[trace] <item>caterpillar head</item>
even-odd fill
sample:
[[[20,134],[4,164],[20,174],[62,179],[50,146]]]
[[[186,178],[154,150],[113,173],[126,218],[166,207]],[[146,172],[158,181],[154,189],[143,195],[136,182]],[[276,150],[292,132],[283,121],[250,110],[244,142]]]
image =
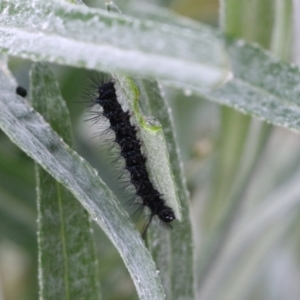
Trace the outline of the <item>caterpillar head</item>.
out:
[[[175,219],[176,219],[175,215],[172,209],[166,206],[167,207],[162,208],[158,213],[158,215],[159,219],[165,223],[169,223]]]

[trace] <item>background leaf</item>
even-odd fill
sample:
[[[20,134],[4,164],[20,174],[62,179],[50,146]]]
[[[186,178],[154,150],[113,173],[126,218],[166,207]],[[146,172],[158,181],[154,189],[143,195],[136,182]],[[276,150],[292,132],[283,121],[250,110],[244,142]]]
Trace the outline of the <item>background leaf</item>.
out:
[[[96,260],[92,231],[89,216],[71,193],[40,167],[36,164],[38,219],[39,265],[39,276],[40,298],[45,299],[100,299],[100,290],[97,259]],[[31,100],[34,108],[43,115],[52,127],[68,144],[72,146],[71,127],[68,111],[64,101],[61,96],[58,85],[50,69],[44,64],[38,63],[33,66],[31,73]]]
[[[144,105],[144,110],[147,114],[155,116],[161,124],[163,129],[169,153],[172,171],[174,176],[175,185],[177,189],[178,196],[181,202],[183,214],[183,221],[179,224],[174,224],[174,228],[167,234],[161,231],[161,229],[155,226],[150,230],[150,247],[152,250],[158,266],[163,266],[161,272],[163,277],[169,273],[170,280],[169,284],[166,279],[163,280],[167,290],[170,290],[169,299],[194,299],[194,293],[193,289],[194,285],[194,265],[192,244],[192,236],[188,205],[189,201],[189,194],[187,190],[185,179],[183,172],[179,149],[178,148],[174,131],[170,108],[162,95],[157,82],[148,80],[140,80],[139,83],[142,93],[142,98]],[[169,248],[166,246],[170,244]],[[179,241],[185,241],[184,243]]]
[[[217,175],[213,187],[214,189],[205,213],[208,239],[206,255],[202,255],[202,265],[207,265],[202,270],[202,276],[199,297],[206,299],[239,299],[250,296],[249,289],[257,280],[257,275],[260,270],[260,265],[272,246],[279,242],[282,236],[290,226],[290,219],[281,226],[277,223],[278,219],[265,216],[275,208],[278,190],[273,195],[274,205],[265,210],[260,205],[251,213],[252,219],[246,218],[247,213],[244,209],[248,202],[247,192],[252,178],[258,173],[257,169],[261,168],[261,160],[266,157],[265,149],[274,128],[262,123],[244,116],[228,108],[222,108],[222,121],[219,134],[219,145],[218,158],[215,163]],[[251,102],[260,92],[256,93],[252,87],[256,86],[270,93],[260,100],[261,110],[266,109],[263,115],[267,115],[268,107],[273,106],[268,110],[275,114],[270,117],[274,120],[284,113],[275,110],[286,109],[280,102],[276,104],[269,98],[270,94],[276,94],[278,81],[273,83],[272,88],[268,76],[281,73],[276,71],[280,63],[276,59],[270,60],[257,48],[247,46],[241,40],[236,46],[228,46],[235,61],[233,65],[237,79],[232,79],[250,82],[252,86],[247,90],[246,84],[241,90],[241,95],[236,90],[236,96],[245,97],[244,93],[250,92],[251,97],[238,99],[239,103],[243,103],[244,99]],[[291,11],[280,10],[274,21],[270,13],[267,19],[259,17],[263,11],[270,10],[269,1],[264,1],[249,3],[229,0],[222,2],[223,28],[230,35],[258,41],[262,44],[271,48],[275,45],[272,41],[272,30],[284,30],[278,26],[274,26],[277,17],[289,18]],[[274,51],[280,54],[288,53],[289,44],[282,40],[280,46],[274,46]],[[295,199],[291,194],[286,194],[283,214],[290,212],[289,199]],[[280,38],[287,38],[291,28],[285,26],[286,34]],[[216,248],[211,257],[206,259],[212,246]],[[285,115],[286,119],[292,122],[291,115]],[[239,269],[242,263],[246,264],[243,270]],[[228,86],[219,92],[226,93]],[[243,48],[243,58],[238,48]],[[250,230],[247,234],[244,230],[245,226]],[[228,98],[232,101],[234,97],[228,94]],[[266,185],[262,179],[259,186]],[[297,110],[290,108],[293,113],[297,114]],[[256,75],[254,69],[261,70]],[[245,262],[247,256],[251,261]],[[285,99],[282,93],[279,98]],[[286,71],[292,69],[286,66]],[[255,5],[255,10],[250,6]],[[253,27],[253,21],[257,26]],[[238,235],[235,239],[235,231]],[[246,15],[251,13],[251,17]],[[261,215],[257,213],[261,210]],[[219,289],[214,289],[218,285]],[[257,185],[256,190],[260,189]],[[256,201],[260,202],[259,197]]]

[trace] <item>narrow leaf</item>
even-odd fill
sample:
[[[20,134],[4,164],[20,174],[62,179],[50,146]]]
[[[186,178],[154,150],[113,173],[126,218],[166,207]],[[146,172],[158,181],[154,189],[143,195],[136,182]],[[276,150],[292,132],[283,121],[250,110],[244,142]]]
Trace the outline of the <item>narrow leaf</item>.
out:
[[[72,194],[36,163],[38,218],[39,270],[39,286],[41,299],[100,299],[100,292],[97,262],[89,216]],[[42,114],[52,127],[68,144],[72,145],[71,126],[68,111],[64,101],[60,93],[58,85],[50,69],[44,64],[38,63],[33,66],[31,73],[31,85],[30,89],[32,104],[37,111]]]
[[[260,48],[241,41],[230,40],[228,44],[228,56],[225,52],[221,36],[218,32],[202,25],[180,28],[181,21],[176,27],[174,18],[172,25],[154,21],[141,21],[134,18],[117,16],[107,12],[64,3],[22,0],[4,1],[0,4],[0,21],[2,25],[0,29],[0,51],[30,59],[42,60],[75,66],[111,71],[116,70],[124,70],[144,76],[154,76],[174,86],[191,90],[212,100],[260,118],[271,123],[299,131],[298,116],[299,81],[300,75],[299,69],[280,62],[271,55]],[[223,68],[229,61],[233,71],[233,79],[221,88],[210,91],[200,88],[200,85],[211,86],[227,77],[229,73]]]
[[[9,137],[9,138],[38,163],[58,181],[71,191],[93,218],[105,232],[119,251],[130,273],[135,285],[140,298],[144,300],[148,299],[159,300],[164,299],[164,293],[153,262],[150,255],[141,239],[139,234],[130,221],[128,217],[121,208],[114,195],[97,175],[97,173],[87,162],[76,153],[66,144],[62,140],[50,127],[39,114],[34,111],[25,100],[15,94],[15,87],[8,75],[0,71],[0,86],[1,90],[0,101],[0,127]]]
[[[232,59],[232,65],[235,78],[220,88],[212,91],[196,90],[201,94],[203,94],[206,98],[217,102],[217,103],[232,107],[240,111],[257,117],[273,124],[282,126],[298,132],[300,131],[300,108],[298,100],[300,96],[300,73],[298,67],[288,65],[271,56],[257,46],[251,46],[246,44],[242,41],[231,41],[228,47],[229,53]]]
[[[37,60],[43,60],[68,65],[111,72],[123,70],[129,72],[177,81],[192,82],[196,85],[214,86],[222,82],[228,76],[228,61],[222,39],[214,32],[205,26],[200,30],[196,32],[165,24],[139,20],[134,18],[122,16],[110,12],[88,8],[82,5],[73,5],[60,1],[3,0],[0,5],[0,47],[1,51],[26,58]]]
[[[255,44],[250,44],[243,40],[228,39],[225,34],[224,37],[227,41],[229,59],[232,70],[232,79],[220,88],[207,91],[199,88],[191,82],[177,82],[176,86],[206,97],[208,99],[233,108],[242,112],[259,118],[275,125],[283,126],[295,131],[299,132],[298,115],[298,100],[300,96],[300,72],[298,67],[285,63]],[[228,35],[258,42],[267,47],[271,45],[273,51],[284,59],[289,51],[288,44],[291,32],[291,0],[285,1],[272,1],[268,0],[256,2],[233,0],[225,1],[221,2],[221,25]],[[136,5],[132,5],[127,8],[130,13],[145,18],[171,24],[183,28],[196,31],[203,30],[202,24],[173,14],[164,9],[148,5],[147,8]],[[276,8],[276,17],[270,16],[270,3]],[[279,35],[284,41],[278,41]],[[275,28],[271,27],[275,21]]]
[[[151,247],[154,254],[156,254],[156,260],[160,262],[164,259],[164,266],[170,261],[169,268],[160,270],[165,278],[163,282],[167,282],[168,275],[170,278],[170,289],[171,293],[168,299],[194,299],[194,267],[192,241],[192,235],[188,204],[189,196],[186,185],[185,178],[183,173],[179,150],[174,132],[174,128],[169,106],[166,101],[162,96],[159,87],[155,81],[143,80],[141,86],[144,92],[144,96],[148,99],[148,107],[147,112],[158,119],[162,126],[164,133],[170,158],[171,167],[174,177],[175,184],[182,207],[182,222],[175,224],[170,232],[170,237],[167,237],[165,232],[158,232],[157,228],[153,228],[151,239],[152,240]],[[161,245],[164,239],[166,245]],[[170,249],[168,250],[168,243],[170,243]]]
[[[231,37],[237,37],[245,39],[249,41],[258,43],[268,49],[270,46],[272,36],[270,33],[272,32],[274,19],[274,13],[273,15],[275,1],[271,0],[253,1],[227,0],[220,1],[221,7],[220,14],[221,18],[220,23],[223,31]]]
[[[257,169],[263,158],[263,149],[266,144],[270,130],[275,128],[263,123],[257,122],[227,108],[223,108],[220,132],[219,162],[216,167],[218,180],[211,188],[219,198],[208,202],[213,203],[214,208],[205,212],[206,217],[210,222],[210,241],[206,246],[207,250],[202,257],[202,265],[206,264],[206,270],[202,269],[202,283],[199,297],[214,299],[226,297],[236,298],[231,292],[235,289],[227,283],[238,282],[238,290],[247,292],[252,288],[251,281],[247,282],[244,277],[247,266],[240,259],[249,260],[244,250],[250,248],[251,255],[261,247],[265,247],[267,239],[274,233],[278,237],[278,230],[273,223],[267,234],[262,235],[268,227],[261,226],[257,212],[268,212],[261,209],[256,210],[246,222],[237,222],[238,218],[242,219],[243,208],[250,208],[246,195],[249,188],[250,179],[257,173]],[[237,87],[241,82],[243,86],[238,93],[224,96],[230,98],[239,97],[240,102],[257,105],[261,104],[260,109],[264,110],[259,114],[265,118],[270,117],[269,113],[275,112],[277,118],[281,113],[278,109],[285,108],[287,98],[277,93],[276,80],[291,68],[281,62],[255,46],[249,46],[243,41],[229,41],[229,49],[234,72],[234,78],[230,85]],[[223,0],[221,4],[222,28],[229,35],[257,42],[266,47],[272,47],[273,22],[273,14],[269,13],[266,18],[262,17],[266,11],[272,12],[275,1],[265,0],[257,2],[232,0]],[[251,226],[250,223],[259,224],[252,236],[242,232],[243,226]],[[241,233],[234,246],[231,242],[235,230]],[[235,269],[236,274],[241,280],[231,280]],[[265,181],[257,182],[256,190],[260,190],[259,184],[265,186]],[[215,225],[222,215],[223,219],[217,230]],[[262,241],[255,241],[254,235],[261,237]],[[254,266],[256,277],[252,279],[257,281],[257,266]],[[282,46],[289,49],[289,45],[281,41]],[[270,103],[273,107],[265,106],[265,100]],[[276,109],[274,110],[274,101],[278,101]],[[278,40],[276,54],[280,53],[278,46]],[[211,256],[213,247],[216,249]],[[236,297],[237,300],[244,297]],[[286,77],[285,82],[290,80]],[[290,116],[286,116],[287,121]],[[243,244],[243,239],[247,245]]]

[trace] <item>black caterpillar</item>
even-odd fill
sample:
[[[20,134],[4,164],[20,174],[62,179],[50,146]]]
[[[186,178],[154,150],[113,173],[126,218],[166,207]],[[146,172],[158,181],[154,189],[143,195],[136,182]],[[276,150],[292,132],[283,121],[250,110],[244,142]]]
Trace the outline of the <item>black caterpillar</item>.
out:
[[[149,226],[154,216],[158,216],[159,220],[164,224],[170,226],[169,223],[175,219],[175,215],[173,211],[166,203],[159,192],[154,187],[150,180],[146,165],[146,157],[142,154],[141,147],[141,142],[137,136],[137,130],[135,126],[130,123],[130,111],[124,111],[121,105],[118,101],[116,91],[114,84],[116,82],[112,79],[105,83],[94,82],[94,87],[96,90],[96,97],[93,101],[93,105],[100,105],[104,111],[96,116],[97,119],[101,114],[109,120],[110,125],[109,130],[113,131],[115,135],[114,142],[119,145],[121,155],[125,161],[125,169],[130,173],[130,181],[135,188],[137,197],[138,195],[142,200],[141,206],[148,207],[150,211],[150,218],[146,228]]]

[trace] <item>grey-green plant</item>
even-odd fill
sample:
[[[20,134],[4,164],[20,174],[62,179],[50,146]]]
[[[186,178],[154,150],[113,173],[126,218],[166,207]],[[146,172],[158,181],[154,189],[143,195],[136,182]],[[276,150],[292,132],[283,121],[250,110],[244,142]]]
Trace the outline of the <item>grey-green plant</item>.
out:
[[[296,286],[292,281],[290,291],[281,291],[275,298],[278,264],[285,264],[285,283],[290,282],[292,277],[300,278],[299,269],[290,267],[300,258],[296,233],[299,217],[298,211],[300,195],[299,182],[299,139],[289,131],[300,132],[300,69],[291,64],[292,18],[296,5],[293,1],[268,0],[254,1],[220,0],[219,29],[180,16],[165,8],[139,1],[118,1],[119,9],[109,3],[110,11],[88,7],[80,1],[2,0],[0,4],[0,127],[10,140],[35,161],[38,217],[38,271],[39,299],[106,299],[104,282],[106,266],[95,252],[93,224],[100,228],[114,245],[128,270],[139,299],[200,299],[209,300],[228,299],[297,299]],[[171,163],[162,169],[172,169],[172,187],[166,187],[166,192],[175,185],[182,209],[182,220],[174,222],[172,230],[167,231],[154,222],[148,231],[147,247],[112,189],[108,186],[95,169],[74,148],[68,111],[57,81],[48,64],[117,74],[115,78],[131,78],[140,91],[139,103],[145,116],[154,116],[161,126],[165,140],[163,148]],[[0,225],[9,229],[0,235],[1,239],[10,238],[34,253],[35,228],[33,203],[19,200],[33,198],[29,187],[33,185],[34,173],[25,159],[16,167],[13,154],[6,151],[4,143],[0,148],[0,175],[4,182],[22,183],[18,192],[14,184],[0,186],[1,197],[0,204]],[[30,102],[15,94],[16,80],[7,68],[9,56],[34,61],[30,73]],[[209,132],[202,135],[207,137],[194,146],[208,156],[200,157],[185,148],[197,125]],[[285,153],[281,148],[280,134],[292,137],[293,142],[282,136],[289,148]],[[129,95],[135,94],[135,86],[128,85],[122,92]],[[184,171],[181,160],[180,150],[187,163]],[[176,121],[175,126],[169,104],[173,107]],[[271,285],[265,284],[259,278],[270,279]],[[273,126],[286,127],[284,131]],[[177,128],[179,138],[178,142],[175,133]],[[211,118],[217,122],[212,127]],[[187,182],[192,192],[188,193]]]

